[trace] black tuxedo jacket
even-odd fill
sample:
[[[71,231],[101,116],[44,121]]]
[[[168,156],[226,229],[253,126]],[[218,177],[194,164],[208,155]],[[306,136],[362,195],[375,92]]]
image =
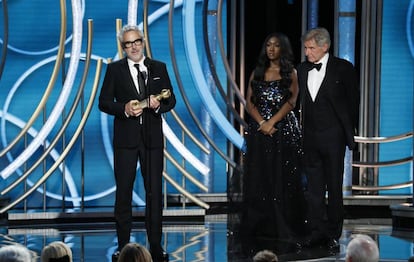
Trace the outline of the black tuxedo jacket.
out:
[[[341,124],[344,131],[347,146],[353,150],[355,146],[354,135],[356,135],[359,118],[359,85],[354,67],[351,63],[343,59],[330,55],[327,63],[325,76],[322,82],[317,97],[321,93],[327,98],[331,106],[335,112],[335,115]],[[305,116],[306,108],[302,105],[306,104],[304,100],[310,98],[307,85],[308,73],[311,68],[311,64],[308,62],[303,62],[297,67],[298,75],[298,79],[300,91],[300,99],[303,111],[301,115]],[[304,129],[304,134],[306,137],[306,117],[302,121],[302,126]],[[318,98],[314,101],[317,102]]]
[[[114,116],[114,127],[113,142],[115,147],[134,147],[143,141],[150,147],[163,147],[163,142],[162,121],[161,114],[171,110],[175,106],[176,102],[171,83],[166,67],[165,63],[147,58],[146,57],[144,63],[147,67],[148,71],[147,89],[149,94],[160,94],[162,89],[170,89],[171,95],[169,98],[160,100],[160,109],[156,112],[152,109],[144,109],[142,117],[143,122],[140,126],[140,117],[127,117],[124,111],[125,104],[133,99],[138,99],[138,93],[134,84],[127,62],[127,57],[123,59],[110,63],[107,68],[99,98],[99,109],[106,113]],[[148,132],[138,132],[143,129]]]

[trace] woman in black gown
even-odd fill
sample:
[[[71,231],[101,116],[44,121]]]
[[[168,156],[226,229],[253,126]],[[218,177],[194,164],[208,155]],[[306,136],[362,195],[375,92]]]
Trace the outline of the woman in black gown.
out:
[[[300,130],[294,111],[298,94],[297,74],[293,64],[293,55],[289,40],[286,36],[280,33],[272,33],[265,40],[255,68],[250,77],[246,98],[249,117],[246,139],[247,150],[244,161],[245,165],[245,171],[243,177],[243,199],[241,223],[241,234],[257,244],[258,239],[271,239],[272,243],[280,242],[296,244],[298,236],[304,233],[305,211],[303,185],[301,178],[300,164],[302,155]]]

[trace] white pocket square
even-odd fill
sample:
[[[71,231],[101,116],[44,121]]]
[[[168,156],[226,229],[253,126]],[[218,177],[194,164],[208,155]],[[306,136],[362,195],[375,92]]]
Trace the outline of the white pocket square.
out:
[[[160,77],[154,77],[153,80],[160,80]]]

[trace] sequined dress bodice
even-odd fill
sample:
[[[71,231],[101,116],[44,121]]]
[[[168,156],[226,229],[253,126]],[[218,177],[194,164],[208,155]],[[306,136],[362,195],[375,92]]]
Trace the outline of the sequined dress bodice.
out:
[[[253,96],[255,97],[254,103],[262,117],[267,120],[271,118],[281,107],[287,100],[291,95],[291,91],[287,88],[280,88],[280,80],[270,81],[259,81],[253,80],[252,83]]]

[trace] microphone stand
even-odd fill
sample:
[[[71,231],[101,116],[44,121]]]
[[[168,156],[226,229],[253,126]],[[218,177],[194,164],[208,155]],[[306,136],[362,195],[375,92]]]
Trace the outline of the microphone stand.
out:
[[[146,199],[150,203],[146,203],[146,212],[145,217],[146,223],[148,223],[147,228],[147,237],[149,241],[153,236],[152,219],[152,212],[153,206],[152,199],[153,199],[151,171],[151,132],[150,127],[151,129],[150,118],[150,92],[148,83],[150,78],[149,79],[150,73],[150,68],[148,64],[145,64],[144,60],[144,64],[147,68],[147,72],[146,76],[144,80],[144,88],[146,97],[145,99],[147,103],[147,108],[143,110],[147,111],[144,116],[145,125],[144,130],[144,137],[147,141],[145,147],[146,153],[145,151],[146,157],[146,179],[148,184],[147,187],[148,192],[146,192],[147,196]],[[151,242],[150,247],[151,249]]]

